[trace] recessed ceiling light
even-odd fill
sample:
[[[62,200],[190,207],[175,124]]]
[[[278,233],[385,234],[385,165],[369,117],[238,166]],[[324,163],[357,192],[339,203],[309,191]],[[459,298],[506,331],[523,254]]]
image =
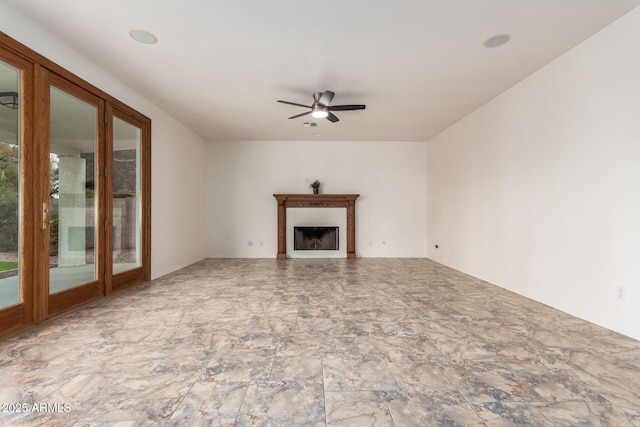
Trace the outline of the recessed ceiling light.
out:
[[[501,46],[505,44],[511,39],[511,35],[507,34],[500,34],[492,37],[486,40],[483,45],[488,48],[493,48]]]
[[[142,30],[132,30],[128,33],[133,39],[141,43],[146,44],[154,44],[158,41],[157,37],[153,34],[149,32]]]

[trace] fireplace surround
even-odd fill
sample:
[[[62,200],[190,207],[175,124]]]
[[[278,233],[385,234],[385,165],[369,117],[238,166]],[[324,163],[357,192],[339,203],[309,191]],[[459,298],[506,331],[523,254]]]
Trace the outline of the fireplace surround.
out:
[[[277,201],[277,214],[278,222],[277,226],[278,236],[278,248],[277,259],[283,260],[287,258],[286,226],[286,209],[290,207],[301,208],[329,208],[344,207],[346,211],[346,255],[348,259],[352,259],[356,258],[355,245],[355,202],[360,194],[273,194]]]

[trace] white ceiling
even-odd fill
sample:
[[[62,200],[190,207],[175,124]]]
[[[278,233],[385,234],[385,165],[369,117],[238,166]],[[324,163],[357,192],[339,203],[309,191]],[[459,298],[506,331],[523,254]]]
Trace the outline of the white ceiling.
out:
[[[427,140],[640,4],[640,0],[325,0],[191,0],[169,1],[147,0],[4,0],[9,5],[53,33],[208,140],[372,140],[404,141]],[[316,129],[302,126],[311,116],[290,120],[286,118],[305,111],[301,108],[275,102],[279,99],[310,105],[313,91],[333,90],[336,94],[333,104],[367,104],[367,110],[338,112],[340,122],[333,124],[321,118]],[[156,45],[145,45],[133,41],[128,34],[134,28],[152,32],[160,39]],[[512,34],[511,42],[493,50],[483,47],[484,40],[499,33]]]

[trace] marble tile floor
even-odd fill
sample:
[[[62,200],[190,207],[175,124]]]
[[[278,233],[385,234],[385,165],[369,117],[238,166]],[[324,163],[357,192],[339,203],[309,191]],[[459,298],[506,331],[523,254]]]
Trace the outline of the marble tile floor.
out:
[[[0,426],[10,426],[391,426],[640,426],[640,343],[425,259],[290,260],[254,259],[208,259],[174,273],[63,315],[31,330],[0,342]]]

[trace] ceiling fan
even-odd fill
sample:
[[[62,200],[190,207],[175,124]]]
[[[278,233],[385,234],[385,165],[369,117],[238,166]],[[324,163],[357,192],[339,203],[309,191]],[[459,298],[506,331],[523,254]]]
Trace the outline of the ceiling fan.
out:
[[[289,120],[310,114],[315,118],[325,118],[334,123],[339,121],[339,119],[332,111],[364,110],[366,106],[362,104],[342,105],[330,106],[330,104],[336,93],[329,91],[322,92],[317,92],[313,93],[314,103],[310,106],[282,100],[277,100],[277,102],[311,109],[309,111],[289,117]]]

